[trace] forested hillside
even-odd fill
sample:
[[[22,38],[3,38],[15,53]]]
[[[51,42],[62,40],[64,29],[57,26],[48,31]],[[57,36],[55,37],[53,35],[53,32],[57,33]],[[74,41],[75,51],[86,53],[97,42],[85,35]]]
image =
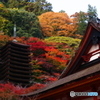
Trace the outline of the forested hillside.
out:
[[[24,88],[17,85],[17,86],[11,83],[4,84],[0,83],[0,96],[2,99],[9,100],[9,98],[11,98],[10,100],[18,100],[18,96],[19,94],[23,94],[31,92],[41,88],[45,86],[49,83],[57,80],[59,76],[65,67],[67,67],[68,62],[69,62],[76,51],[83,36],[90,16],[94,16],[97,15],[96,8],[91,6],[90,4],[88,7],[88,11],[86,12],[81,12],[83,11],[77,12],[76,10],[76,13],[70,16],[69,16],[63,11],[57,12],[53,12],[52,9],[52,4],[51,4],[45,0],[36,0],[33,2],[29,2],[29,0],[0,0],[0,48],[5,45],[8,41],[12,41],[14,38],[14,28],[16,28],[16,38],[17,42],[25,44],[30,45],[31,57],[31,67],[33,68],[32,75],[33,77],[30,83],[31,85],[30,87]],[[3,95],[5,94],[6,96]]]

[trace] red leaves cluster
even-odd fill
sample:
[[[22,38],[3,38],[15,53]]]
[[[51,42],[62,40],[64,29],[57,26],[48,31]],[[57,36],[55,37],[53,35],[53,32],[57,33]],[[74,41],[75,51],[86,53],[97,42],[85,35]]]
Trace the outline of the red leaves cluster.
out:
[[[14,86],[14,85],[10,83],[5,83],[7,84],[0,84],[0,93],[4,92],[7,93],[20,94],[24,94],[25,93],[24,88],[23,88],[19,86]]]
[[[40,89],[46,86],[45,84],[43,84],[37,83],[25,89],[25,93],[29,93],[34,91],[38,89]]]
[[[68,60],[70,57],[70,56],[66,54],[63,52],[62,52],[55,48],[50,48],[52,49],[49,48],[44,49],[47,51],[46,56],[48,58],[50,58],[57,61],[62,63],[63,65],[63,63],[67,64]]]
[[[41,49],[45,49],[46,45],[44,42],[40,41],[33,43],[28,43],[26,44],[30,45],[30,50],[34,50]]]
[[[4,100],[4,99],[7,100],[5,99],[9,100],[7,99],[11,100],[12,100],[12,98],[18,98],[19,95],[29,93],[41,88],[42,88],[46,85],[38,83],[37,83],[27,88],[23,88],[23,87],[17,85],[16,87],[15,85],[11,83],[7,83],[5,84],[0,84],[0,98]],[[13,99],[15,100],[16,100],[18,99]],[[11,99],[10,99],[10,98],[11,98]]]
[[[55,77],[49,77],[46,79],[46,83],[48,80],[48,82],[52,82],[57,80],[57,78]]]
[[[32,38],[30,39],[31,38],[27,39],[27,44],[30,45],[30,49],[32,52],[32,56],[31,54],[32,61],[31,63],[33,67],[33,79],[35,82],[39,82],[45,84],[49,82],[51,82],[57,80],[58,76],[56,75],[55,74],[55,73],[59,75],[66,66],[68,62],[70,56],[68,55],[64,52],[58,50],[55,45],[50,44],[36,38]]]

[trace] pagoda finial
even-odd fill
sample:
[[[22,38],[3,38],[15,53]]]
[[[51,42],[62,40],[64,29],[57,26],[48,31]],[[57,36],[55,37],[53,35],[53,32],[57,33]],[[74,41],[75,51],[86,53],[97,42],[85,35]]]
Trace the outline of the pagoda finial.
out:
[[[14,23],[14,38],[16,38],[16,23]]]
[[[13,42],[17,42],[16,37],[16,23],[14,23],[14,31],[13,38],[14,36]]]

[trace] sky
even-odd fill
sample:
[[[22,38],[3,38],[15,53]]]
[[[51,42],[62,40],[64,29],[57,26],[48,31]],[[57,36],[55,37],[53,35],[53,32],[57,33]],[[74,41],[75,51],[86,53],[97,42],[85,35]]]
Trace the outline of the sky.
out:
[[[55,12],[58,12],[62,10],[64,10],[69,16],[75,13],[76,12],[81,12],[79,11],[87,12],[88,8],[88,4],[90,4],[93,8],[95,6],[97,10],[98,16],[100,19],[100,2],[99,4],[100,0],[46,0],[46,1],[51,3],[53,8],[54,13]]]

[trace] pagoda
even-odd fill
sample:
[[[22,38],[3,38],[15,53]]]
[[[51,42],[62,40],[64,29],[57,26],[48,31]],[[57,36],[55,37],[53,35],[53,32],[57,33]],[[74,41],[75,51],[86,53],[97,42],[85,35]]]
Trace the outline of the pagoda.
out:
[[[17,84],[21,84],[19,85],[25,86],[30,84],[30,81],[32,77],[31,72],[32,68],[31,70],[30,60],[31,62],[30,55],[29,45],[26,45],[21,43],[15,42],[15,39],[13,43],[13,40],[12,42],[8,42],[6,45],[1,48],[0,49],[0,81],[7,82],[11,82]]]

